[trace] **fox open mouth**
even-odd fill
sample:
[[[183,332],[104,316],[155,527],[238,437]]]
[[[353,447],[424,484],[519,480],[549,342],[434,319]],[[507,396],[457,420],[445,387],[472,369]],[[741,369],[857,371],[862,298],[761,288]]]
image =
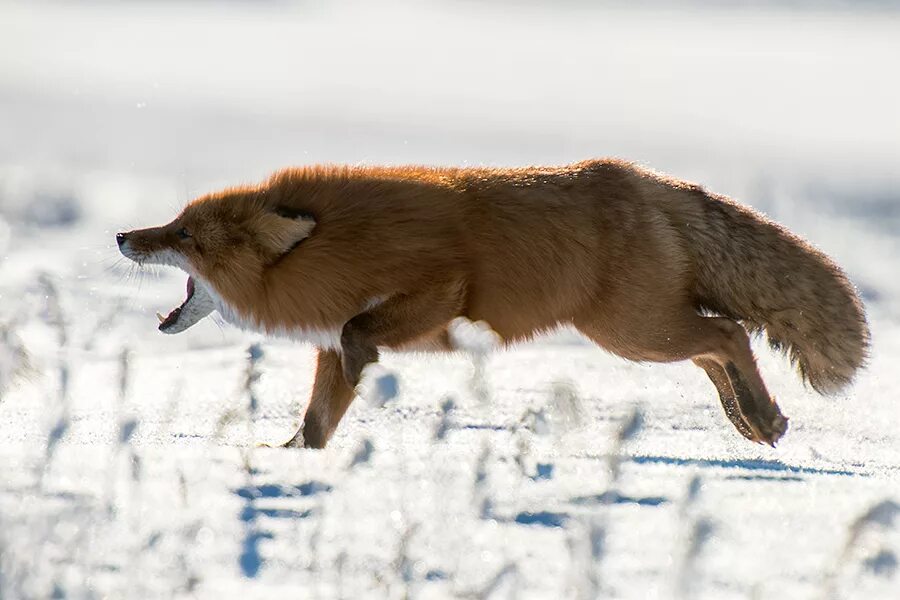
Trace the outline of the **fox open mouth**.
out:
[[[187,280],[186,289],[187,297],[181,305],[173,310],[164,318],[161,313],[157,313],[157,316],[160,322],[159,329],[164,331],[176,323],[184,308],[193,298],[195,291],[195,287],[193,278],[189,276]]]
[[[214,304],[210,295],[204,286],[196,284],[194,278],[189,276],[186,285],[186,298],[181,305],[170,312],[167,316],[157,313],[160,323],[158,329],[164,333],[171,334],[182,332],[195,324],[214,310]]]

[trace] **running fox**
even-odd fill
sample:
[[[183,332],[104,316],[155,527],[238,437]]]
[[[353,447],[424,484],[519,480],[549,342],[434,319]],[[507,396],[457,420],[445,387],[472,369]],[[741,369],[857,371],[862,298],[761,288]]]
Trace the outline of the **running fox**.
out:
[[[786,351],[804,379],[821,394],[846,387],[866,358],[869,336],[864,310],[852,284],[834,262],[800,238],[751,209],[699,187],[619,160],[603,159],[562,167],[521,169],[315,166],[282,170],[260,185],[233,188],[193,200],[171,224],[116,235],[121,254],[141,264],[172,265],[187,272],[187,299],[159,323],[164,333],[182,332],[215,310],[227,321],[243,328],[310,341],[319,348],[315,382],[302,426],[284,446],[323,448],[350,404],[364,367],[378,360],[380,348],[452,350],[446,326],[457,317],[485,321],[508,343],[570,324],[604,349],[630,360],[664,362],[691,360],[708,374],[730,421],[747,440],[774,445],[786,431],[787,422],[760,377],[747,333],[765,330],[772,347]]]

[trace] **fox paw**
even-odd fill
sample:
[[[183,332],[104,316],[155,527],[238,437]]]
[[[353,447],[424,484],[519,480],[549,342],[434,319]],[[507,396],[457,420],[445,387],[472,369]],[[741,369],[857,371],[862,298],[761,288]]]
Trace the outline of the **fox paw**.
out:
[[[777,405],[772,403],[772,410],[767,410],[762,414],[758,412],[751,415],[744,415],[751,428],[758,443],[765,443],[774,448],[782,436],[786,433],[788,426],[788,418],[782,415]]]
[[[255,446],[258,448],[305,448],[303,433],[302,428],[290,439],[284,443],[278,444],[259,443]]]

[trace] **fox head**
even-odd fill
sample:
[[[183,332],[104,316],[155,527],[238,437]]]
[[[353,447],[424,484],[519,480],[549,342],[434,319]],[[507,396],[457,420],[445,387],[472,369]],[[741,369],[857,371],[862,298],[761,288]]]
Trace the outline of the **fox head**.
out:
[[[160,330],[166,333],[177,333],[185,330],[221,306],[219,289],[230,286],[253,286],[257,277],[268,267],[276,263],[311,234],[317,222],[311,215],[301,210],[275,203],[259,190],[232,190],[220,194],[202,197],[192,202],[172,221],[166,225],[120,233],[115,236],[122,255],[140,264],[166,265],[180,268],[188,274],[187,299],[166,317],[160,316]]]

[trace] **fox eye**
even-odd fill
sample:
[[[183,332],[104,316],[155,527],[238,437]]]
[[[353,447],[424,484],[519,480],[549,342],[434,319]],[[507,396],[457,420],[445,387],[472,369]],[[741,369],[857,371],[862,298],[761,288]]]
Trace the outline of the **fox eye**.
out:
[[[184,240],[191,238],[192,236],[187,230],[187,229],[183,227],[183,228],[179,229],[176,233],[179,239]]]

